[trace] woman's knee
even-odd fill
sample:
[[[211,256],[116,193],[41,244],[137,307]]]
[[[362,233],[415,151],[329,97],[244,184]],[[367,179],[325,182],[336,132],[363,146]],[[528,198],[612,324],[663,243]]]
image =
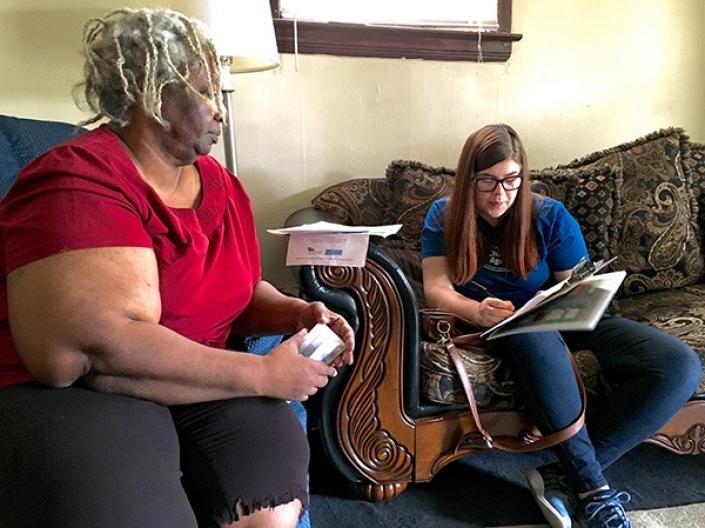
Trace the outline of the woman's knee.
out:
[[[264,508],[256,510],[247,515],[240,503],[236,508],[238,514],[239,520],[232,523],[225,521],[220,522],[220,528],[295,528],[301,513],[302,505],[299,500],[294,500],[287,503],[271,508]]]
[[[287,526],[283,514],[293,507],[285,506],[297,498],[296,504],[309,504],[306,490],[309,450],[305,432],[294,413],[285,402],[261,398],[243,398],[172,408],[182,448],[183,482],[193,506],[202,524],[230,526]],[[292,521],[294,525],[301,507],[296,506]]]
[[[695,392],[702,378],[703,373],[701,360],[694,350],[680,341],[678,345],[673,347],[669,355],[671,359],[666,363],[665,370],[671,379],[673,384],[683,387],[683,389],[690,396]]]
[[[691,394],[695,391],[702,376],[702,366],[698,355],[686,344],[676,337],[646,324],[631,320],[617,317],[611,317],[600,322],[596,332],[596,336],[590,347],[598,356],[598,360],[605,369],[621,376],[647,376],[650,380],[650,387],[655,391],[661,390],[679,393],[685,391]]]

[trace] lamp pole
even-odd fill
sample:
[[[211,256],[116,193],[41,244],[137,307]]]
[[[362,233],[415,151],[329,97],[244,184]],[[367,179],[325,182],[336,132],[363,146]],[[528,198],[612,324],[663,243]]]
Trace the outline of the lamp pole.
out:
[[[235,90],[232,83],[231,74],[265,71],[278,67],[280,63],[270,5],[268,0],[182,0],[184,12],[191,14],[208,25],[219,57],[223,106],[226,113],[223,124],[223,136],[225,163],[228,170],[238,176],[238,165],[235,135],[235,120],[232,94]],[[178,0],[170,0],[174,4]]]
[[[235,123],[232,99],[232,95],[235,90],[231,81],[230,70],[232,63],[232,57],[228,56],[220,56],[221,74],[221,89],[224,106],[226,113],[223,129],[224,150],[226,166],[229,171],[238,177],[237,154],[235,136]]]

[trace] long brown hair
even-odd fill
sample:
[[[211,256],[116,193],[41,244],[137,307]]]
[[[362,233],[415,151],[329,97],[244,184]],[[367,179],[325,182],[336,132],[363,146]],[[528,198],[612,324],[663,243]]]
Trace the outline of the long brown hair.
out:
[[[528,180],[527,158],[521,141],[515,130],[506,124],[487,125],[472,133],[467,139],[460,156],[456,172],[454,188],[448,204],[445,219],[444,243],[451,279],[455,284],[462,284],[470,280],[487,257],[489,246],[478,229],[477,214],[474,197],[476,174],[510,158],[520,165],[523,180],[515,200],[500,222],[499,252],[503,262],[515,276],[525,278],[538,261],[538,253],[532,203],[533,197]]]

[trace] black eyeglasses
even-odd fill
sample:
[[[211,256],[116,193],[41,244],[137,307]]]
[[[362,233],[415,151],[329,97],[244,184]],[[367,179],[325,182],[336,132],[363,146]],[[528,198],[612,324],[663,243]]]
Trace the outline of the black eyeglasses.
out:
[[[521,176],[510,176],[510,177],[499,179],[488,177],[475,178],[475,186],[479,192],[493,192],[500,183],[505,191],[512,191],[518,189],[522,183],[523,177]]]

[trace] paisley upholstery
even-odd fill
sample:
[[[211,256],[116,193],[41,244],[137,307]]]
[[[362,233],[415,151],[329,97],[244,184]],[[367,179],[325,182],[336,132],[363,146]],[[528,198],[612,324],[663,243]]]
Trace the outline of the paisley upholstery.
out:
[[[690,150],[686,136],[680,128],[670,128],[655,132],[643,138],[574,160],[563,167],[572,168],[619,167],[623,177],[622,199],[615,214],[618,227],[616,244],[621,267],[629,272],[623,286],[624,292],[628,295],[694,284],[701,279],[704,270],[700,231],[697,221],[699,207],[696,198],[691,167],[683,161]]]
[[[572,169],[544,169],[540,171],[531,171],[532,190],[540,194],[547,195],[562,201],[579,223],[592,260],[607,260],[614,256],[618,256],[617,239],[619,230],[615,213],[620,207],[620,195],[623,183],[620,168],[606,166],[592,170]]]
[[[481,353],[465,348],[458,348],[459,355],[469,374],[478,407],[513,408],[516,404],[516,388],[509,369],[504,361],[496,355]],[[428,399],[437,403],[456,404],[465,402],[466,397],[462,386],[457,377],[456,370],[445,348],[440,344],[422,341],[423,351],[421,358],[421,390]]]
[[[366,226],[381,225],[385,224],[385,212],[390,201],[391,193],[386,181],[382,179],[361,178],[346,181],[328,188],[319,193],[312,201],[314,207],[329,214],[339,223],[350,225],[361,225]]]
[[[697,218],[697,224],[700,228],[701,241],[701,247],[705,248],[703,244],[705,240],[705,144],[689,143],[689,148],[684,158],[684,164],[686,168],[686,172],[690,174],[692,181],[691,187],[696,205],[698,205]]]
[[[386,171],[386,177],[393,199],[388,207],[385,219],[387,224],[394,224],[399,223],[403,226],[397,236],[406,243],[408,247],[420,250],[420,240],[424,217],[432,202],[441,197],[449,195],[453,186],[455,171],[445,167],[434,167],[415,161],[398,160],[391,162]]]
[[[649,324],[677,337],[696,351],[705,365],[705,284],[700,283],[695,285],[653,292],[621,299],[618,302],[618,311],[621,316]],[[698,393],[705,393],[705,377],[700,382]]]

